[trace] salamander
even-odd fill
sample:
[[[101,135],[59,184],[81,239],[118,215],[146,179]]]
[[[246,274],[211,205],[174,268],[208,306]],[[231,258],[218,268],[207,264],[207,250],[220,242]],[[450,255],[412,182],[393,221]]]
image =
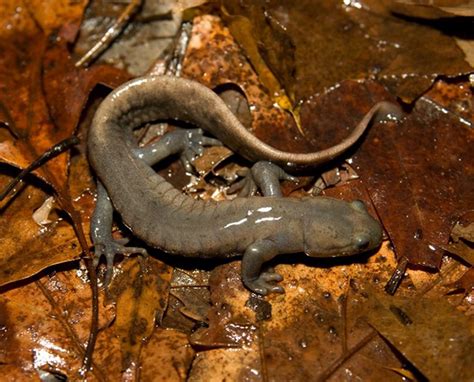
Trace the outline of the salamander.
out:
[[[88,136],[88,153],[90,162],[98,178],[98,199],[91,225],[91,234],[95,247],[95,264],[104,255],[110,270],[116,253],[146,253],[142,248],[125,247],[123,242],[114,241],[111,236],[112,216],[114,207],[133,234],[149,245],[169,253],[200,258],[242,256],[241,269],[242,281],[247,288],[259,294],[284,291],[278,283],[283,278],[272,269],[263,270],[264,263],[280,254],[303,253],[316,257],[347,256],[374,249],[380,244],[382,237],[381,225],[369,214],[361,201],[349,202],[323,197],[283,198],[275,184],[280,179],[293,179],[277,165],[289,168],[296,166],[314,166],[328,161],[343,153],[359,139],[370,123],[390,115],[400,118],[398,106],[388,102],[381,102],[372,107],[349,136],[340,143],[322,151],[304,154],[283,152],[268,145],[255,137],[243,126],[217,94],[195,81],[169,76],[150,76],[132,80],[112,91],[100,105],[94,117]],[[249,196],[223,202],[196,200],[180,192],[152,169],[151,165],[173,154],[179,154],[188,166],[203,147],[221,142],[250,161],[261,161],[249,173],[264,191],[263,197]],[[139,148],[133,133],[134,129],[146,123],[161,120],[178,120],[192,124],[199,128],[178,129],[165,135],[152,145]],[[203,136],[203,130],[218,139]]]

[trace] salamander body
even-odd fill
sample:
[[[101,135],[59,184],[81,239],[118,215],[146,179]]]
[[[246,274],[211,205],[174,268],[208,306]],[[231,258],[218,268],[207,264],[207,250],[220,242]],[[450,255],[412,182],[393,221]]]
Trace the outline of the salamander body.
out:
[[[382,240],[382,230],[379,223],[369,215],[363,203],[358,200],[352,203],[324,197],[284,198],[275,196],[239,198],[222,202],[196,200],[181,193],[152,169],[150,165],[172,154],[185,152],[194,144],[200,144],[205,140],[198,129],[178,131],[165,135],[154,147],[139,149],[132,131],[147,122],[162,120],[178,120],[188,122],[210,133],[232,149],[250,160],[266,160],[285,166],[316,165],[327,161],[342,153],[358,139],[371,121],[388,112],[394,113],[397,109],[391,104],[384,102],[373,107],[349,137],[336,146],[316,153],[302,154],[287,153],[275,149],[254,137],[238,120],[215,93],[196,82],[175,77],[157,76],[133,80],[114,90],[103,102],[96,113],[88,137],[88,151],[90,162],[114,206],[133,233],[150,245],[170,253],[196,257],[224,257],[243,255],[242,276],[244,284],[253,291],[261,294],[283,291],[274,281],[281,281],[281,276],[272,272],[261,272],[262,264],[279,254],[303,252],[311,256],[337,256],[350,255],[376,248]],[[92,224],[92,236],[99,256],[105,254],[110,265],[116,252],[121,252],[124,248],[113,247],[109,231],[112,222],[110,201],[106,198],[99,202]]]

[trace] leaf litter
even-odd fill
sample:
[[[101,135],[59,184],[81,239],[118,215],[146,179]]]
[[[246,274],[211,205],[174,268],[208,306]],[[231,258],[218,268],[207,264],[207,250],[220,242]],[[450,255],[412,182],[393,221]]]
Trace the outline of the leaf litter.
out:
[[[472,67],[466,62],[463,52],[455,43],[454,38],[432,27],[398,17],[390,12],[391,1],[301,1],[289,3],[285,1],[241,1],[229,0],[223,2],[226,10],[235,17],[248,18],[251,30],[246,34],[246,38],[255,40],[261,56],[289,95],[293,95],[296,103],[333,86],[346,79],[376,79],[389,88],[392,93],[406,102],[412,102],[431,86],[438,75],[451,76],[469,73]],[[289,75],[289,68],[293,68],[294,76]],[[278,28],[270,27],[278,24]],[[349,58],[341,60],[342,56]]]
[[[239,262],[223,263],[210,272],[183,270],[179,259],[167,259],[178,266],[171,281],[170,268],[154,258],[125,260],[118,266],[114,289],[108,297],[101,290],[100,330],[90,376],[99,380],[160,378],[170,380],[230,379],[235,380],[291,380],[358,377],[363,380],[401,380],[400,375],[440,375],[470,380],[466,352],[472,344],[471,295],[446,295],[471,270],[453,260],[442,261],[441,272],[433,275],[409,268],[396,297],[380,295],[396,264],[397,259],[386,243],[378,253],[345,260],[319,260],[302,257],[284,257],[274,263],[285,278],[286,295],[263,298],[250,295],[240,282]],[[193,32],[184,65],[184,74],[214,88],[224,84],[240,90],[240,109],[251,111],[247,126],[260,138],[285,150],[305,152],[329,146],[344,137],[373,103],[394,97],[374,81],[340,82],[353,77],[349,74],[332,81],[325,92],[307,91],[301,110],[303,135],[290,113],[274,107],[273,96],[253,72],[243,53],[216,17],[202,16],[194,20]],[[2,327],[6,328],[0,348],[2,371],[9,375],[34,378],[41,373],[74,377],[80,368],[90,324],[90,293],[83,270],[64,270],[55,266],[56,273],[8,285],[2,289]],[[471,91],[467,84],[436,82],[431,91],[419,101],[402,124],[376,125],[370,133],[402,132],[411,117],[419,130],[426,129],[425,122],[433,123],[429,131],[442,134],[451,125],[450,133],[468,134],[460,138],[452,135],[442,143],[449,158],[455,160],[457,139],[462,140],[459,150],[472,136],[467,123],[472,120]],[[361,198],[372,203],[400,256],[405,248],[414,264],[424,252],[415,251],[409,234],[401,234],[389,224],[394,214],[384,214],[376,196],[386,179],[375,186],[369,168],[376,172],[386,157],[385,151],[377,157],[370,151],[367,167],[351,162],[361,179],[323,190],[326,194],[348,198]],[[452,185],[461,196],[459,202],[443,203],[433,224],[428,198],[424,199],[423,221],[429,231],[434,223],[439,235],[435,239],[446,245],[456,216],[469,208],[469,175],[467,171],[464,181],[453,174]],[[45,201],[48,195],[29,184],[26,189],[4,207],[2,217],[8,225],[18,215],[32,225],[32,212]],[[78,158],[73,157],[71,172],[78,180],[70,179],[68,187],[81,196],[78,206],[87,225],[93,201],[88,190],[92,181],[83,154],[83,147],[79,147]],[[240,167],[231,166],[234,158],[218,151],[200,159],[204,177],[219,177],[220,169],[230,166],[226,173],[230,180]],[[78,95],[69,121],[59,107],[49,112],[61,129],[75,129],[86,99]],[[90,91],[83,78],[55,84],[55,64],[66,51],[49,57],[52,69],[49,79],[53,89],[82,88],[86,98]],[[428,82],[415,78],[406,93],[395,93],[407,99],[425,91]],[[393,328],[408,317],[418,329],[414,332]],[[214,197],[214,183],[195,194],[202,198]],[[33,306],[42,306],[42,310],[21,308],[22,296],[29,296]],[[436,336],[441,327],[448,330],[446,335],[456,339],[446,349],[444,336]],[[31,191],[38,194],[28,208],[21,210],[22,196],[27,200]],[[393,167],[401,169],[412,179],[412,167],[401,161]],[[299,91],[307,90],[306,83],[297,76],[293,86]],[[15,226],[6,234],[9,239],[14,231],[21,241],[22,226]],[[312,187],[308,185],[291,191],[295,196],[305,194]],[[16,111],[7,116],[1,118],[7,125],[16,120]],[[401,150],[405,142],[392,137],[390,143]],[[448,333],[456,328],[466,335],[455,337]],[[423,245],[431,243],[433,236],[423,236]],[[429,255],[428,260],[437,266],[440,260]],[[396,201],[398,208],[406,194],[401,193]],[[24,167],[33,158],[27,157],[18,167]],[[419,195],[414,188],[409,188],[415,201]],[[414,313],[405,307],[406,303],[416,306]],[[185,178],[179,178],[174,183],[182,187]],[[355,153],[363,153],[365,140]],[[426,165],[418,170],[423,175],[427,170]],[[284,6],[280,6],[279,15],[285,14]],[[61,169],[64,178],[67,161]],[[181,170],[162,170],[174,174]],[[46,97],[49,107],[55,103]],[[398,87],[387,84],[393,92]],[[386,197],[394,191],[388,187]],[[13,276],[9,282],[21,279]]]

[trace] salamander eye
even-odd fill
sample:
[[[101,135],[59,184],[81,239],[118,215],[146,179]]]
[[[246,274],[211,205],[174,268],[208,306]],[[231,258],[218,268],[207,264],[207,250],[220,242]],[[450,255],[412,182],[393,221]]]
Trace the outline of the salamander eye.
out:
[[[362,235],[355,237],[355,245],[359,250],[363,250],[367,249],[370,243],[370,239],[366,236]]]
[[[365,204],[360,200],[356,200],[351,203],[351,204],[353,208],[359,211],[367,211]]]

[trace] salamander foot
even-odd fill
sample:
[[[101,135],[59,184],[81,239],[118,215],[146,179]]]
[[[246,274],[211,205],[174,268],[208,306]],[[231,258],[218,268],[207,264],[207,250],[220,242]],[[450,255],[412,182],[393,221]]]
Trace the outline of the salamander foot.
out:
[[[124,255],[139,254],[145,256],[149,255],[145,249],[137,247],[127,247],[124,245],[128,243],[128,239],[122,239],[118,240],[110,239],[99,243],[95,243],[95,253],[93,262],[93,266],[97,267],[102,257],[105,257],[106,261],[106,272],[105,277],[104,284],[107,288],[111,280],[113,273],[113,267],[115,256],[119,254]]]
[[[266,295],[270,293],[284,293],[284,287],[274,284],[281,281],[282,281],[283,277],[279,274],[275,272],[271,271],[267,271],[260,274],[258,278],[254,280],[246,280],[245,284],[249,289],[255,293],[262,295]]]
[[[270,196],[281,197],[282,195],[280,184],[281,179],[295,182],[299,181],[296,178],[288,174],[280,167],[268,161],[260,161],[255,163],[242,180],[234,184],[229,188],[228,193],[233,194],[231,193],[239,192],[239,196],[246,197],[255,195],[257,188],[261,190],[263,196]]]
[[[212,138],[204,136],[203,130],[199,128],[194,129],[190,129],[180,130],[182,134],[182,149],[180,159],[187,172],[193,172],[193,166],[192,164],[196,158],[202,155],[205,146],[222,146],[222,144],[219,140]]]
[[[253,292],[261,295],[265,295],[269,293],[284,293],[284,288],[275,284],[283,280],[283,278],[280,274],[275,272],[273,268],[267,268],[265,271],[261,272],[263,264],[278,255],[277,246],[273,240],[267,239],[264,240],[260,240],[252,244],[247,248],[243,257],[241,266],[242,280],[245,286]]]

